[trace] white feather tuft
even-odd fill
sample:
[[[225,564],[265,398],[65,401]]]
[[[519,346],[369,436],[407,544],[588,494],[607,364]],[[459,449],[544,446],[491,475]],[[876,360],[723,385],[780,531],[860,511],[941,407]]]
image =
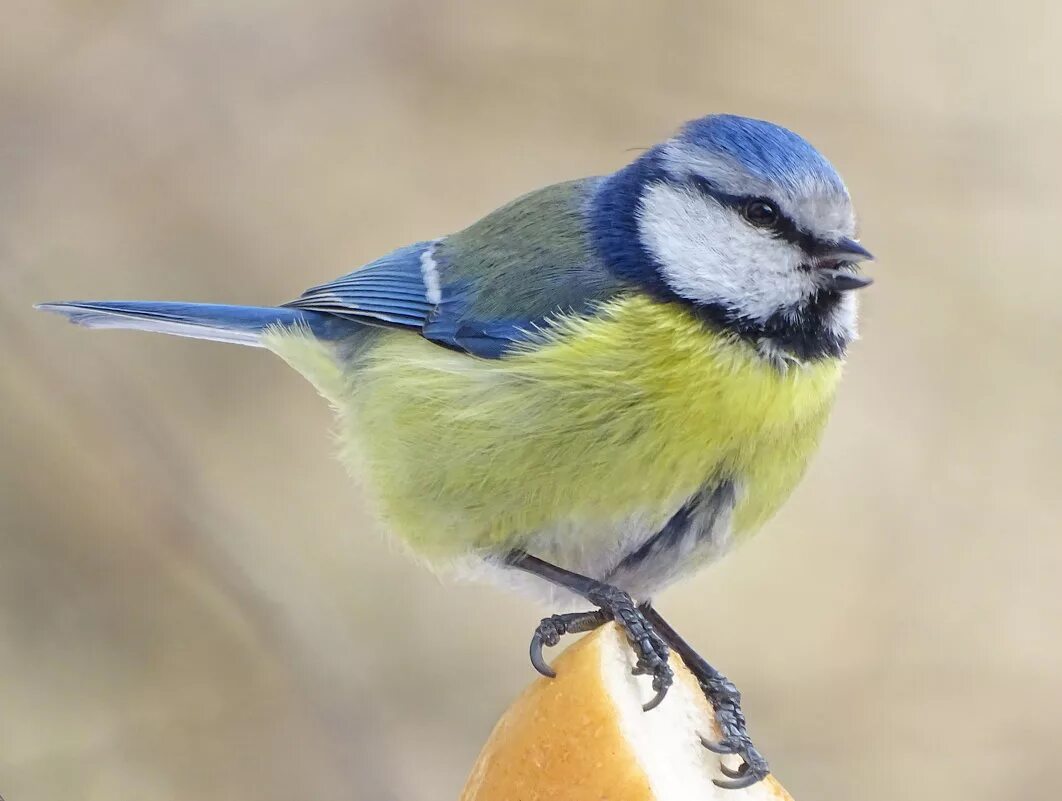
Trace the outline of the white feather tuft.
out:
[[[421,253],[420,263],[425,289],[425,297],[433,306],[441,303],[442,295],[438,266],[433,256],[435,241]]]

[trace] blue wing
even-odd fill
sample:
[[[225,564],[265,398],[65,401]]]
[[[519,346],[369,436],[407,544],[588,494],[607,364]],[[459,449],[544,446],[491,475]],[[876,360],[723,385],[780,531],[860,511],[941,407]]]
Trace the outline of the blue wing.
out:
[[[364,324],[385,327],[409,329],[440,345],[485,358],[499,358],[509,346],[525,337],[533,324],[530,319],[472,320],[466,318],[475,293],[468,280],[459,280],[442,285],[442,276],[435,272],[440,284],[430,289],[425,279],[425,270],[439,270],[432,254],[438,242],[428,241],[401,248],[334,281],[311,288],[297,299],[284,306],[323,313]]]
[[[285,305],[291,307],[328,313],[343,318],[367,324],[419,329],[425,325],[434,305],[429,302],[421,264],[422,257],[431,250],[432,242],[421,242],[397,250],[355,271],[328,283],[310,288],[296,300]]]
[[[431,342],[484,358],[498,358],[559,314],[590,313],[596,305],[626,288],[594,254],[586,228],[586,197],[595,184],[592,179],[544,188],[510,203],[461,232],[446,238],[407,246],[334,281],[310,289],[286,306],[333,315],[366,324],[414,330]]]

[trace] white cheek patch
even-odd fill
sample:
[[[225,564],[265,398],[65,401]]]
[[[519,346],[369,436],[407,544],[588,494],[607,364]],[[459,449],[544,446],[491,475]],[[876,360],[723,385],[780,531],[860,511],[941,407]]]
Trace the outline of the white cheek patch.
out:
[[[665,280],[677,294],[695,302],[724,305],[755,321],[762,322],[782,308],[796,305],[815,292],[813,277],[799,267],[804,256],[798,247],[749,225],[734,211],[693,191],[663,183],[648,186],[639,208],[638,219],[641,240],[659,262]]]

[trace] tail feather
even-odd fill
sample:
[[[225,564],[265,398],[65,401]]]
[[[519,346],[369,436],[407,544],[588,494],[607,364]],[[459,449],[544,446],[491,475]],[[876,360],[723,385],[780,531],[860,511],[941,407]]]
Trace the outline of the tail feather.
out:
[[[290,308],[261,307],[173,302],[129,301],[69,301],[37,304],[36,308],[64,315],[73,323],[92,328],[121,328],[142,330],[257,347],[262,347],[261,335],[271,327],[305,327],[321,338],[330,339],[339,334],[338,328],[349,329],[358,325],[327,314]]]

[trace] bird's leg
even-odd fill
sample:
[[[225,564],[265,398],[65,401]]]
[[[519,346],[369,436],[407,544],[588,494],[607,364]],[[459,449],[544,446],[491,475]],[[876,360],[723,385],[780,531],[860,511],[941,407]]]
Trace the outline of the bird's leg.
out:
[[[734,684],[705,660],[677,633],[648,602],[639,606],[646,618],[660,635],[679,656],[697,680],[714,711],[717,724],[721,732],[720,742],[713,742],[702,735],[701,740],[706,748],[718,754],[739,756],[743,762],[736,771],[722,765],[721,770],[729,778],[725,780],[713,780],[716,785],[729,789],[738,789],[750,786],[766,777],[770,771],[767,762],[753,745],[747,731],[745,718],[740,704],[741,696]]]
[[[655,697],[642,707],[647,710],[655,708],[663,699],[673,680],[673,674],[668,662],[669,648],[627,593],[613,586],[558,567],[520,550],[512,550],[505,558],[505,564],[528,572],[583,597],[598,609],[591,612],[556,615],[543,619],[536,630],[531,643],[531,661],[538,671],[549,677],[556,675],[542,657],[542,645],[555,645],[563,634],[589,631],[611,620],[615,621],[623,630],[638,659],[634,670],[635,674],[652,674]]]

